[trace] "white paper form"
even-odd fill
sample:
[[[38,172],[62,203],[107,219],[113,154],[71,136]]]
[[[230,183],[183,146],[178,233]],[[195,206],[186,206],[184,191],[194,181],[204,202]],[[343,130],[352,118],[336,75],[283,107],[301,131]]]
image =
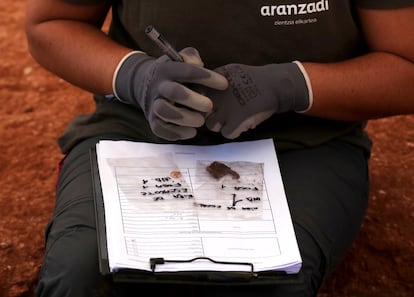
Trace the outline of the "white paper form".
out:
[[[111,271],[126,268],[150,270],[149,259],[158,257],[166,259],[185,260],[197,257],[208,257],[217,261],[253,263],[255,271],[283,270],[289,273],[297,273],[301,266],[301,260],[279,169],[277,158],[272,139],[208,146],[199,146],[164,144],[156,144],[122,141],[102,141],[97,144],[98,165],[101,181],[104,203],[109,264]],[[236,270],[234,266],[220,265],[206,261],[197,261],[190,263],[170,263],[157,266],[158,271],[208,270],[221,271]],[[241,176],[237,179],[230,176],[214,180],[204,167],[214,161],[226,163]],[[240,266],[237,270],[246,270],[245,266]],[[265,177],[260,180],[260,172]]]

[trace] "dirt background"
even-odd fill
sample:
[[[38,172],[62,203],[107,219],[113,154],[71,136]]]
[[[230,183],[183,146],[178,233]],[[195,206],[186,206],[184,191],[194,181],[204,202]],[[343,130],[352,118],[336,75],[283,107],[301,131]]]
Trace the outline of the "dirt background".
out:
[[[59,79],[39,67],[28,54],[23,27],[26,0],[1,0],[0,5],[0,216],[0,297],[32,297],[44,251],[43,240],[43,231],[52,211],[54,202],[54,190],[58,161],[62,158],[55,141],[72,117],[81,112],[92,111],[92,102],[89,95]],[[368,130],[374,142],[371,167],[372,188],[368,212],[360,234],[344,261],[323,287],[319,297],[372,297],[408,297],[414,294],[414,150],[414,115],[377,120],[369,123]]]

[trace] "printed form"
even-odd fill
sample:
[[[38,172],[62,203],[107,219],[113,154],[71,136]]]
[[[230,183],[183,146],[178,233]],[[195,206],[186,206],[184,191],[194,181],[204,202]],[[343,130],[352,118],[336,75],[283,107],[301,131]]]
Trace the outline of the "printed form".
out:
[[[252,263],[255,271],[280,270],[295,274],[301,269],[301,259],[289,211],[274,145],[271,139],[206,146],[163,144],[154,144],[124,141],[102,141],[97,144],[97,158],[104,203],[109,266],[111,271],[127,268],[150,271],[149,258],[163,258],[167,260],[187,260],[198,257],[207,257],[216,261]],[[218,264],[203,260],[198,260],[190,263],[166,263],[156,267],[156,271],[191,271],[195,270],[228,271],[245,271],[247,266]]]

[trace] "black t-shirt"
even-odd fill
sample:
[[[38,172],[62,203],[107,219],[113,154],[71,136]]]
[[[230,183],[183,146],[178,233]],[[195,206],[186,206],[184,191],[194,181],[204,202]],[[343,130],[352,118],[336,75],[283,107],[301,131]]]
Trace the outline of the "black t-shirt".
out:
[[[158,28],[177,49],[192,45],[198,49],[207,68],[213,68],[233,62],[254,65],[258,65],[296,60],[303,61],[328,62],[346,59],[362,52],[361,36],[353,15],[355,7],[348,1],[343,0],[303,1],[273,1],[277,5],[269,5],[269,1],[224,1],[218,0],[200,1],[186,0],[167,4],[162,0],[146,0],[142,1],[124,1],[123,5],[114,10],[113,27],[110,33],[115,39],[128,46],[141,49],[151,55],[157,56],[162,54],[145,35],[144,30],[147,25],[152,24]],[[127,33],[119,28],[130,28]],[[133,14],[126,14],[132,10]]]
[[[414,5],[414,0],[331,0],[309,1],[303,0],[263,1],[182,0],[178,1],[150,0],[116,1],[112,9],[112,22],[108,33],[114,40],[131,48],[144,51],[148,54],[156,57],[163,54],[144,33],[145,26],[154,25],[178,50],[190,46],[197,48],[207,68],[211,69],[230,63],[239,63],[253,65],[298,61],[307,62],[334,62],[347,59],[363,54],[366,50],[356,14],[356,6],[379,9]],[[244,140],[273,137],[280,150],[317,145],[336,138],[370,149],[370,142],[363,129],[366,123],[333,121],[292,113],[274,115],[254,129],[244,132],[238,140]],[[68,152],[75,144],[83,139],[100,134],[120,134],[133,139],[151,142],[167,142],[152,134],[143,114],[139,109],[119,102],[110,102],[99,96],[95,96],[97,110],[92,114],[79,116],[69,126],[64,134],[58,139],[63,153]],[[219,135],[202,128],[195,138],[180,143],[205,144],[219,143],[228,141]],[[105,2],[97,0],[65,0],[68,2],[82,4]]]

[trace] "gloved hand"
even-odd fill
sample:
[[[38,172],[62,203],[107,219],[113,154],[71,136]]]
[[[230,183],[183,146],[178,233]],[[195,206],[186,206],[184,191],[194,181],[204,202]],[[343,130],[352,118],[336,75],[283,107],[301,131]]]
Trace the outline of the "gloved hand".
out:
[[[210,91],[206,94],[213,102],[213,111],[206,117],[206,125],[208,129],[217,132],[221,132],[224,137],[231,139],[238,137],[241,133],[249,129],[253,129],[260,123],[267,119],[275,113],[281,113],[290,111],[303,112],[311,108],[312,102],[312,91],[310,85],[307,81],[307,74],[302,66],[298,61],[293,63],[273,64],[262,66],[251,66],[239,64],[230,64],[217,68],[215,71],[224,75],[227,79],[229,83],[229,88],[224,91]]]
[[[120,101],[138,106],[142,109],[154,134],[164,139],[172,141],[193,138],[197,133],[196,128],[204,125],[205,119],[204,113],[211,112],[213,106],[210,99],[192,90],[184,85],[189,83],[219,90],[225,89],[228,85],[227,80],[220,74],[204,68],[197,51],[193,48],[186,48],[180,52],[185,62],[177,62],[173,61],[165,55],[157,59],[140,52],[133,52],[125,56],[119,64],[114,76],[113,83],[114,94]]]

